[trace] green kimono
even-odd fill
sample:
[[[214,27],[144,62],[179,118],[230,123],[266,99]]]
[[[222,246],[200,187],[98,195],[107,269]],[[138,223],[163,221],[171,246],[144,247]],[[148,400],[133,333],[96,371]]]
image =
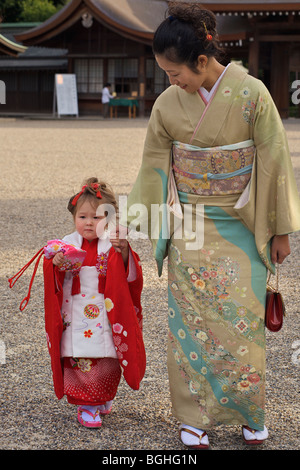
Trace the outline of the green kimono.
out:
[[[142,165],[136,182],[128,198],[127,225],[140,225],[142,231],[148,231],[160,275],[164,258],[168,255],[168,290],[169,312],[168,366],[173,413],[182,422],[205,430],[218,424],[245,424],[262,431],[264,424],[265,377],[265,336],[264,315],[267,269],[275,271],[270,259],[270,241],[275,234],[287,234],[300,229],[300,205],[285,133],[280,117],[266,88],[262,83],[231,64],[225,72],[212,98],[207,104],[200,93],[189,94],[175,86],[169,87],[157,100],[153,108],[146,138]]]

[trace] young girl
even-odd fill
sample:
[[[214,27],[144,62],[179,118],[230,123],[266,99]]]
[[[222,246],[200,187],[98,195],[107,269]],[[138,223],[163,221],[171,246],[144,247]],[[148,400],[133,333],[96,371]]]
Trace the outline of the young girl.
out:
[[[132,251],[126,239],[120,239],[117,233],[110,237],[107,227],[109,208],[116,214],[117,206],[115,197],[109,186],[93,177],[85,182],[80,192],[70,199],[68,207],[73,216],[76,231],[63,238],[63,242],[87,252],[81,268],[74,271],[62,271],[65,258],[64,252],[58,252],[51,260],[44,258],[45,298],[45,315],[48,344],[52,366],[55,392],[59,400],[65,394],[69,403],[78,405],[78,421],[86,427],[101,427],[101,416],[109,413],[120,382],[122,368],[126,380],[132,388],[137,389],[145,371],[145,353],[141,330],[142,318],[140,300],[142,285],[142,273],[138,255]]]

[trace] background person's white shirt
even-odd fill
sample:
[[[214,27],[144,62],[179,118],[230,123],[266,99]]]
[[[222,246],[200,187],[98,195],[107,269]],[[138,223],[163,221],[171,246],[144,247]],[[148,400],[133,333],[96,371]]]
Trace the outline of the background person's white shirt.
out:
[[[102,103],[104,104],[109,102],[112,97],[113,99],[113,95],[111,95],[108,87],[104,87],[106,88],[103,88],[102,93]]]

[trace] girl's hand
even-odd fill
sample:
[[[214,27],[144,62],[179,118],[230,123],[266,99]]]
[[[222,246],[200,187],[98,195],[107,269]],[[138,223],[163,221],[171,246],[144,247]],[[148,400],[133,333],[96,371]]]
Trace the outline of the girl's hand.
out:
[[[281,264],[284,260],[290,253],[289,235],[275,235],[272,240],[271,247],[271,259],[274,264],[279,263],[277,264]]]
[[[56,266],[61,266],[59,265],[63,264],[64,260],[64,254],[62,252],[58,252],[53,258],[53,264]]]
[[[127,266],[129,254],[129,245],[127,239],[123,237],[121,239],[120,237],[120,233],[119,228],[117,228],[115,233],[111,232],[110,236],[110,240],[112,245],[116,252],[117,252],[121,253],[125,267]]]

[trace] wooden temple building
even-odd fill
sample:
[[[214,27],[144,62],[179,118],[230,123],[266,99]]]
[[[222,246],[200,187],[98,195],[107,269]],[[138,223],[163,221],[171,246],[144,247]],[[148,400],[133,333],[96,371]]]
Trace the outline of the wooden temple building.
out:
[[[0,105],[0,113],[52,113],[53,104],[54,75],[59,72],[76,74],[79,114],[84,115],[101,114],[101,90],[108,81],[119,97],[136,97],[138,101],[138,115],[147,117],[156,98],[169,84],[166,76],[157,66],[153,56],[151,46],[153,34],[156,28],[165,17],[168,2],[163,0],[71,0],[68,4],[53,16],[43,23],[22,31],[14,31],[13,38],[17,45],[27,47],[27,51],[17,50],[17,57],[8,56],[0,42],[0,77],[7,85],[7,96],[6,105]],[[227,55],[224,62],[232,60],[241,61],[251,74],[262,79],[270,91],[282,117],[290,117],[291,97],[291,83],[300,77],[300,2],[293,0],[284,1],[274,0],[250,0],[243,2],[232,0],[228,2],[221,0],[202,0],[201,4],[215,13],[217,17],[219,35]],[[5,23],[0,33],[5,35]]]

